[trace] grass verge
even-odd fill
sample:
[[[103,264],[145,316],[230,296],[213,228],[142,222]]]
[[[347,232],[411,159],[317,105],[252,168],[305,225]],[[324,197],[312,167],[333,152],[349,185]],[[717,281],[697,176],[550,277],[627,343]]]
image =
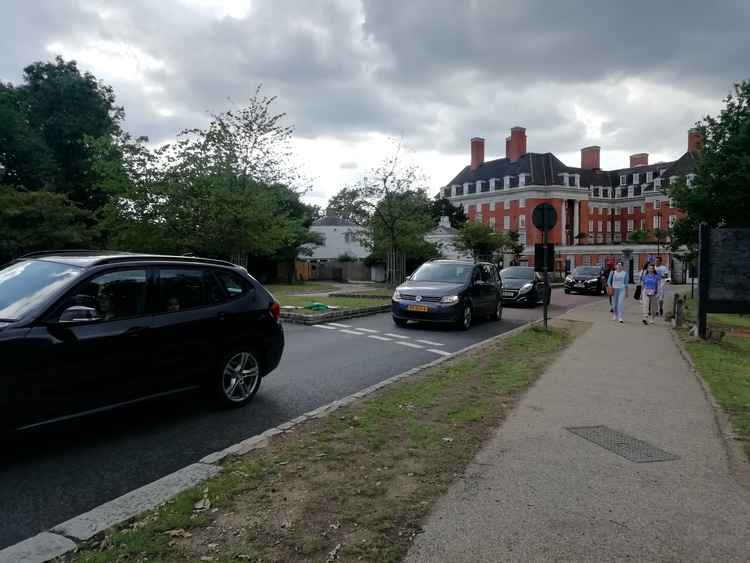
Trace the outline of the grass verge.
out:
[[[306,282],[299,282],[292,284],[265,284],[264,287],[273,294],[277,299],[291,293],[303,293],[326,292],[338,291],[339,287],[331,283],[308,281]]]
[[[276,296],[282,306],[286,306],[291,305],[301,307],[314,303],[320,303],[338,307],[342,309],[350,309],[367,307],[386,304],[390,303],[390,298],[385,297],[381,299],[369,298],[333,297],[311,296]],[[291,312],[308,315],[316,315],[322,312],[303,308],[291,310]]]
[[[750,460],[750,335],[746,329],[750,324],[746,315],[709,315],[708,322],[711,328],[727,331],[721,342],[706,342],[689,338],[686,330],[681,331],[680,335],[683,339],[686,348],[700,374],[708,384],[712,394],[720,406],[728,415],[737,437],[744,441],[744,450]],[[697,305],[694,300],[687,300],[686,317],[694,322]]]
[[[382,390],[327,417],[308,422],[272,440],[269,446],[243,457],[227,459],[223,473],[199,487],[183,493],[160,508],[83,546],[67,559],[80,562],[155,561],[399,561],[405,555],[434,503],[460,475],[520,396],[562,350],[589,325],[583,323],[556,321],[548,333],[533,327],[506,339],[495,341]]]

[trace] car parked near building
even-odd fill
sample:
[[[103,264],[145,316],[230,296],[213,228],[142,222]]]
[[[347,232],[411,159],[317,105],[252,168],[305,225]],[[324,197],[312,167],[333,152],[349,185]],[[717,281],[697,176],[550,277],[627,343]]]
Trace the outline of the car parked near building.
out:
[[[534,270],[532,267],[520,266],[511,266],[500,271],[500,276],[502,280],[502,300],[507,303],[529,305],[534,306],[543,300],[545,289],[545,284],[542,275]]]
[[[464,260],[432,260],[423,264],[402,284],[397,287],[392,298],[392,312],[394,323],[403,328],[410,321],[449,323],[455,324],[459,329],[468,330],[476,318],[486,316],[499,321],[502,317],[502,283],[495,266],[490,263],[476,263]]]
[[[285,344],[278,303],[245,269],[224,261],[187,257],[77,251],[30,254],[0,269],[0,422],[5,429],[23,429],[201,387],[223,406],[236,407],[247,404],[257,392],[262,378],[278,366]]]
[[[565,278],[564,285],[564,290],[567,295],[573,292],[584,293],[592,293],[598,295],[602,295],[606,293],[607,278],[605,272],[599,266],[578,266]]]

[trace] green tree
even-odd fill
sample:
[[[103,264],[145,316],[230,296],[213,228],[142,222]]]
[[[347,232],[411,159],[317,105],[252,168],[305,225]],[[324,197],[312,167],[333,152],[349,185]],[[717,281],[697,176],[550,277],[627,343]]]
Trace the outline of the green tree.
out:
[[[484,223],[471,221],[465,224],[460,228],[454,244],[458,250],[470,252],[475,259],[488,259],[504,249],[511,247],[512,241],[509,236],[503,233],[499,233]]]
[[[0,264],[25,253],[40,250],[89,247],[95,233],[91,228],[85,227],[91,218],[89,212],[81,210],[69,201],[65,195],[46,192],[36,192],[20,191],[8,186],[0,186]]]
[[[516,231],[509,231],[507,235],[509,237],[510,241],[509,245],[502,250],[505,252],[507,252],[513,255],[516,262],[520,259],[520,257],[524,250],[524,245],[520,243],[520,234]]]
[[[452,227],[457,229],[463,226],[468,221],[462,206],[454,206],[448,199],[439,195],[433,200],[431,212],[432,217],[435,224],[439,221],[442,216],[448,216]]]
[[[645,244],[649,238],[649,234],[647,230],[642,229],[631,232],[628,238],[629,242],[636,244]]]
[[[115,196],[101,213],[102,229],[108,236],[112,247],[136,250],[180,253],[187,252],[223,258],[238,256],[279,261],[293,261],[304,245],[320,243],[319,237],[308,230],[316,210],[301,201],[299,192],[281,180],[293,181],[294,171],[287,167],[285,159],[291,128],[281,124],[281,115],[270,112],[271,98],[261,97],[257,91],[246,107],[213,116],[206,129],[190,129],[179,134],[175,142],[151,151],[143,140],[98,141],[95,146],[98,153],[121,155],[121,161],[106,157],[94,170],[103,187]]]
[[[336,216],[359,225],[365,225],[369,219],[369,211],[368,207],[362,199],[360,190],[354,187],[344,187],[337,194],[330,198],[327,207],[326,212],[331,215]]]
[[[702,146],[697,158],[697,176],[690,186],[684,178],[669,188],[669,193],[677,206],[686,212],[687,217],[678,221],[674,229],[673,248],[683,245],[694,246],[697,242],[697,225],[704,222],[712,226],[734,227],[747,225],[750,214],[750,197],[746,194],[750,183],[750,81],[744,81],[734,86],[734,92],[724,99],[725,106],[717,117],[707,116],[696,125],[702,136]]]
[[[92,74],[80,72],[75,62],[58,57],[52,62],[37,62],[24,68],[22,85],[0,84],[0,162],[5,168],[0,183],[20,186],[28,190],[47,190],[67,195],[71,201],[89,210],[95,210],[104,204],[107,195],[98,188],[91,173],[92,153],[88,140],[119,135],[124,112],[116,104],[112,88],[99,82]]]

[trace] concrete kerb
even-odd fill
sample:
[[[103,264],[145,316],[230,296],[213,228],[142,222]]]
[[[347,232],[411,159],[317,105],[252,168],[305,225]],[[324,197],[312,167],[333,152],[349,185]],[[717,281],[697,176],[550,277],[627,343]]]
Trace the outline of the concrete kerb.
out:
[[[0,563],[15,563],[21,561],[33,563],[43,563],[75,550],[78,542],[87,540],[112,527],[162,505],[181,492],[195,486],[219,473],[223,469],[216,463],[231,455],[239,456],[268,445],[272,437],[289,431],[308,420],[322,418],[349,404],[366,397],[383,388],[434,367],[475,349],[512,336],[541,323],[541,319],[520,325],[506,332],[473,344],[451,354],[410,369],[343,398],[322,406],[255,436],[203,457],[199,462],[190,465],[53,527],[50,532],[43,532],[0,551]]]
[[[679,351],[690,367],[690,371],[699,383],[707,400],[711,404],[717,433],[720,437],[724,447],[729,468],[736,481],[745,488],[750,490],[750,463],[732,428],[729,417],[715,399],[708,384],[700,374],[677,331],[670,327],[670,333]]]

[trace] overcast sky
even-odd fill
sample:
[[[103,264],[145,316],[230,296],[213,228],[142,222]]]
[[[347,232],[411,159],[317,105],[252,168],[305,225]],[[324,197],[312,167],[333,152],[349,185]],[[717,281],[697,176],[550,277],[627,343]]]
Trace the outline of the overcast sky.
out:
[[[556,153],[566,164],[579,166],[581,146],[600,144],[603,168],[626,167],[629,153],[650,152],[652,162],[676,158],[686,150],[687,129],[707,113],[716,113],[733,83],[750,77],[750,1],[623,1],[335,0],[0,0],[0,81],[19,82],[24,65],[60,54],[112,85],[127,114],[126,129],[157,142],[171,139],[180,128],[204,125],[207,111],[227,110],[230,99],[240,104],[262,82],[265,95],[278,95],[277,107],[295,127],[295,145],[307,175],[316,179],[307,201],[323,205],[328,198],[384,157],[389,137],[401,137],[427,174],[433,191],[448,182],[469,161],[469,137],[486,137],[487,158],[504,157],[504,139],[513,125],[526,126],[529,151]]]

